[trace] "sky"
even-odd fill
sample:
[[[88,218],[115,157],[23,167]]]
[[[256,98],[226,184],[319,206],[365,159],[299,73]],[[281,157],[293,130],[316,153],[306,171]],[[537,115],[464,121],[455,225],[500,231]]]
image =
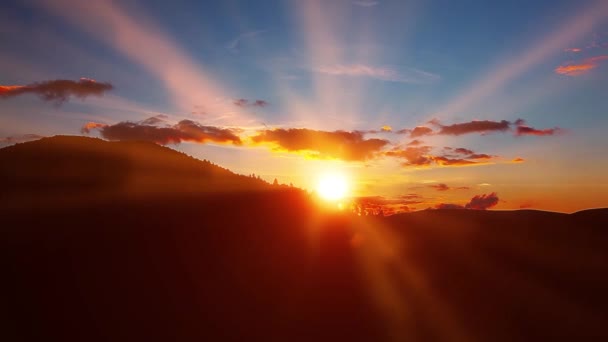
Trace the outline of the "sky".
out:
[[[566,212],[608,206],[608,181],[606,177],[608,138],[608,1],[456,1],[320,0],[248,1],[23,0],[0,3],[0,147],[52,135],[82,135],[113,140],[149,140],[244,174],[251,174],[312,190],[321,174],[335,171],[349,178],[350,194],[359,202],[396,211],[420,210],[430,207],[459,207],[503,209],[532,208]]]

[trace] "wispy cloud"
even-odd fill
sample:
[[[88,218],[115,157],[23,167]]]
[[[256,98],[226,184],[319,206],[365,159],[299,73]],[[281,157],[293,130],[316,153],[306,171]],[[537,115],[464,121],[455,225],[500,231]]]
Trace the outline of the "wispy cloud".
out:
[[[430,188],[434,188],[435,190],[440,191],[457,190],[467,190],[470,188],[465,186],[457,187],[451,187],[444,183],[440,183],[438,184],[429,185]]]
[[[248,39],[251,39],[263,33],[267,32],[267,30],[255,30],[253,31],[249,31],[241,34],[227,44],[226,47],[229,50],[233,52],[238,52],[241,42]]]
[[[27,94],[35,94],[45,101],[53,102],[60,104],[66,101],[73,96],[83,99],[90,95],[101,96],[106,92],[112,90],[113,86],[109,83],[103,83],[87,78],[82,78],[78,81],[66,80],[53,80],[40,82],[27,85],[0,86],[0,99],[5,99]]]
[[[558,127],[547,129],[537,129],[526,125],[526,122],[522,119],[518,119],[515,123],[516,127],[516,131],[515,135],[518,136],[530,135],[539,136],[549,136],[557,134],[563,131]]]
[[[598,66],[600,62],[608,60],[608,55],[601,55],[585,59],[578,63],[570,63],[559,66],[555,69],[556,73],[569,76],[577,76],[585,74],[594,69]]]
[[[399,70],[398,69],[386,66],[375,66],[363,64],[335,64],[333,65],[326,65],[313,67],[312,70],[319,73],[336,76],[363,77],[392,82],[411,83],[428,83],[436,81],[440,79],[440,76],[432,73],[412,68],[406,68]]]
[[[260,107],[260,108],[268,106],[269,105],[268,101],[256,99],[258,100],[251,100],[240,98],[242,99],[237,99],[233,101],[233,104],[239,107]]]
[[[373,7],[379,5],[380,2],[379,1],[369,0],[359,0],[357,1],[353,1],[353,4],[362,7]]]

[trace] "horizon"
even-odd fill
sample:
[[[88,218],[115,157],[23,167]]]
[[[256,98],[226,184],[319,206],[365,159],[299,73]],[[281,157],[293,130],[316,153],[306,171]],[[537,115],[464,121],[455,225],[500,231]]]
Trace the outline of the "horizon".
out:
[[[403,212],[455,206],[497,210],[534,209],[567,213],[608,206],[607,158],[605,160],[608,100],[601,89],[608,89],[608,3],[604,1],[466,2],[432,1],[280,1],[200,3],[187,0],[171,5],[160,2],[132,1],[120,3],[109,1],[33,0],[3,2],[0,6],[0,36],[6,51],[0,58],[0,147],[57,135],[79,135],[113,141],[143,140],[160,144],[243,175],[256,174],[269,183],[275,180],[314,192],[322,185],[330,201],[352,198],[373,200],[376,205],[393,205]]]

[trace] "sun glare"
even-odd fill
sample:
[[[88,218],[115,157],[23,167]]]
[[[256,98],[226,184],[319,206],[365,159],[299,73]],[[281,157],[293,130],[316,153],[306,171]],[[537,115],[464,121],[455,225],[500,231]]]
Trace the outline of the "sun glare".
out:
[[[326,200],[331,201],[336,201],[342,199],[347,195],[348,187],[347,180],[344,175],[335,173],[325,174],[320,177],[317,184],[317,192],[320,197]]]

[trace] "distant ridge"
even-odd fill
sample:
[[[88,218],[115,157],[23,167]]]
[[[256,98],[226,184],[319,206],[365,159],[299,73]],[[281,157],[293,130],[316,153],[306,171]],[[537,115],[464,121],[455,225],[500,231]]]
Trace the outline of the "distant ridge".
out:
[[[34,141],[22,143],[0,149],[0,186],[3,200],[14,198],[57,197],[95,195],[115,195],[194,194],[198,193],[248,191],[266,189],[271,186],[261,179],[236,174],[205,160],[200,160],[169,148],[148,142],[133,141],[123,142],[111,142],[96,138],[77,136],[55,136]]]

